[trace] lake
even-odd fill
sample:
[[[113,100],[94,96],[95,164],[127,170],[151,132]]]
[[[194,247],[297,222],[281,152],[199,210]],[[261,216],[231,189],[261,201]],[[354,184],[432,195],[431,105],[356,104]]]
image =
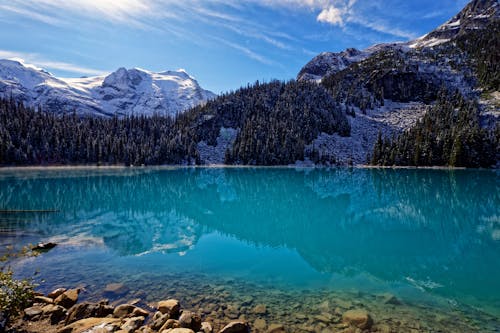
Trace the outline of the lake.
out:
[[[19,246],[51,241],[59,244],[54,249],[35,257],[16,260],[10,263],[18,277],[34,277],[41,291],[48,292],[57,287],[83,287],[81,299],[97,300],[105,297],[116,303],[138,298],[145,304],[171,297],[177,297],[186,307],[221,321],[242,317],[252,322],[263,317],[268,323],[281,322],[292,332],[325,332],[336,327],[341,311],[361,307],[372,314],[376,327],[399,331],[500,332],[500,172],[487,170],[379,169],[210,168],[128,168],[90,169],[10,169],[0,171],[0,210],[28,210],[57,209],[51,213],[0,213],[0,244]],[[110,283],[119,283],[119,290],[105,290]],[[266,311],[255,311],[255,305],[266,304]]]

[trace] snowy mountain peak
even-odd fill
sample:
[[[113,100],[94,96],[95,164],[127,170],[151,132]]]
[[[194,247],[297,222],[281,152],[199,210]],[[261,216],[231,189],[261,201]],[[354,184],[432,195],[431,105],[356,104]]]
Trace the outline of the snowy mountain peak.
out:
[[[175,71],[166,71],[157,73],[137,68],[130,69],[120,68],[106,76],[71,78],[58,79],[45,71],[19,61],[2,59],[0,63],[0,96],[7,97],[12,96],[16,99],[30,106],[38,106],[57,113],[76,112],[81,115],[119,116],[134,115],[147,115],[160,114],[173,116],[188,109],[203,103],[215,97],[215,94],[200,87],[197,81],[183,70]]]
[[[302,68],[297,77],[298,80],[319,81],[325,77],[340,71],[355,63],[363,61],[372,55],[385,50],[395,50],[406,51],[410,49],[429,48],[442,44],[470,31],[479,29],[483,29],[493,20],[498,20],[500,17],[500,7],[499,0],[473,0],[463,8],[464,9],[448,21],[433,31],[415,40],[404,43],[395,43],[377,44],[361,51],[356,49],[347,49],[339,53],[324,52],[315,57]]]
[[[412,48],[432,47],[447,42],[468,31],[480,29],[484,28],[491,20],[500,18],[500,6],[498,0],[474,0],[464,7],[464,9],[455,16],[431,32],[407,44]]]

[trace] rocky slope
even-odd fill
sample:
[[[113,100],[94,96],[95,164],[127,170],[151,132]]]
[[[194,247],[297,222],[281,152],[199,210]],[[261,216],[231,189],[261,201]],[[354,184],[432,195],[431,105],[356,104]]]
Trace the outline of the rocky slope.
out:
[[[414,127],[417,123],[435,103],[440,93],[451,96],[457,91],[468,101],[473,101],[479,105],[478,114],[473,117],[484,128],[491,131],[497,127],[500,114],[498,52],[500,6],[497,0],[473,0],[460,13],[433,31],[418,39],[404,43],[379,44],[362,51],[351,49],[338,53],[322,53],[305,65],[299,73],[297,79],[302,81],[313,80],[322,84],[338,103],[342,104],[350,116],[351,135],[347,137],[340,137],[336,135],[320,135],[307,149],[316,149],[321,156],[335,156],[338,163],[345,164],[349,163],[362,164],[367,162],[379,133],[384,137],[389,139],[397,136]]]
[[[150,116],[154,114],[168,115],[172,116],[205,102],[209,99],[214,98],[214,94],[201,88],[195,79],[182,70],[156,73],[136,68],[130,69],[121,68],[107,76],[89,77],[70,79],[58,78],[43,70],[12,60],[0,60],[0,97],[8,98],[13,97],[29,106],[38,107],[60,114],[76,111],[78,115],[109,116],[143,115]]]

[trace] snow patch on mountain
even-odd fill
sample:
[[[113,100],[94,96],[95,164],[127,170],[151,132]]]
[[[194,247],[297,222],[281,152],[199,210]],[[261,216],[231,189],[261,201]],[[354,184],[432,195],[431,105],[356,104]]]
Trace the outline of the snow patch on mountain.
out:
[[[224,164],[225,160],[225,154],[227,149],[231,148],[236,138],[239,131],[233,128],[227,128],[221,127],[219,134],[217,138],[217,142],[216,146],[209,145],[204,141],[199,142],[197,146],[198,151],[200,155],[200,158],[203,164],[214,165],[220,164]]]
[[[200,87],[197,81],[183,70],[173,71],[168,71],[157,73],[137,68],[129,69],[121,68],[106,76],[75,78],[57,78],[44,70],[12,60],[0,60],[0,96],[9,98],[10,96],[30,106],[39,107],[59,114],[76,111],[78,115],[119,116],[141,115],[150,116],[156,114],[174,116],[188,109],[203,103],[215,97],[215,94]]]
[[[366,164],[367,160],[367,152],[371,152],[376,141],[379,133],[385,138],[391,138],[414,126],[417,121],[422,118],[428,109],[427,105],[418,102],[402,103],[385,100],[384,106],[371,110],[367,110],[365,115],[357,108],[355,108],[355,117],[350,118],[351,132],[351,137],[343,137],[336,134],[330,135],[322,132],[311,144],[305,147],[305,155],[310,157],[310,153],[314,150],[318,152],[320,158],[325,157],[327,161],[334,157],[336,164],[343,165],[353,165]],[[300,161],[298,165],[304,165]]]

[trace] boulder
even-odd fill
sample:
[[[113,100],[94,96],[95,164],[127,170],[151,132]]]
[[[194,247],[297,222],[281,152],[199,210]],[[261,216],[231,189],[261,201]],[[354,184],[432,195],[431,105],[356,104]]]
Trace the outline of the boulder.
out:
[[[247,322],[241,321],[233,321],[221,329],[219,333],[250,333],[250,328]]]
[[[373,323],[373,321],[371,317],[366,310],[356,309],[354,310],[350,310],[344,313],[342,317],[342,321],[345,323],[352,325],[361,329],[367,329],[371,327]]]
[[[57,331],[57,333],[80,333],[84,332],[89,331],[94,328],[100,326],[100,327],[111,326],[118,326],[122,320],[115,318],[87,318],[75,322],[69,325],[64,326]]]
[[[165,323],[160,329],[159,331],[161,332],[168,329],[176,328],[180,328],[180,323],[176,320],[172,319],[168,319]]]
[[[39,306],[34,306],[24,309],[24,313],[27,318],[31,319],[42,314],[42,308]]]
[[[58,288],[51,292],[47,295],[50,298],[55,299],[62,294],[68,290],[65,288]]]
[[[55,297],[54,303],[63,307],[67,309],[71,308],[77,302],[79,293],[79,289],[72,289],[66,291],[61,294],[56,298]]]
[[[135,332],[139,327],[141,327],[144,322],[145,318],[141,316],[126,319],[120,328],[121,330],[126,332],[129,333]]]
[[[194,331],[188,328],[171,328],[173,329],[169,329],[162,331],[159,332],[163,333],[195,333]]]
[[[60,322],[66,317],[66,313],[67,311],[64,307],[57,305],[51,304],[49,304],[42,307],[42,315],[43,317],[47,317],[49,318],[52,325],[54,325]]]
[[[34,300],[35,303],[52,304],[53,304],[54,300],[52,298],[43,296],[35,296],[33,300]]]
[[[201,327],[201,323],[202,321],[200,316],[193,312],[187,311],[183,311],[180,316],[179,319],[179,323],[182,328],[189,328],[197,332]]]
[[[157,311],[154,315],[152,319],[151,327],[155,330],[159,330],[166,322],[166,321],[170,319],[169,314],[162,314],[161,312]]]
[[[121,304],[116,307],[113,312],[113,316],[118,318],[122,318],[128,316],[134,312],[134,309],[135,311],[137,307],[133,305],[129,304]]]
[[[172,318],[176,318],[179,314],[180,308],[180,304],[178,300],[172,299],[168,299],[170,300],[160,301],[158,304],[158,311],[159,311],[164,314],[168,313],[171,319]]]
[[[106,302],[94,303],[85,302],[83,303],[77,304],[69,309],[65,324],[67,325],[73,322],[86,318],[94,317],[97,318],[105,317],[113,313],[113,307],[108,305]]]

